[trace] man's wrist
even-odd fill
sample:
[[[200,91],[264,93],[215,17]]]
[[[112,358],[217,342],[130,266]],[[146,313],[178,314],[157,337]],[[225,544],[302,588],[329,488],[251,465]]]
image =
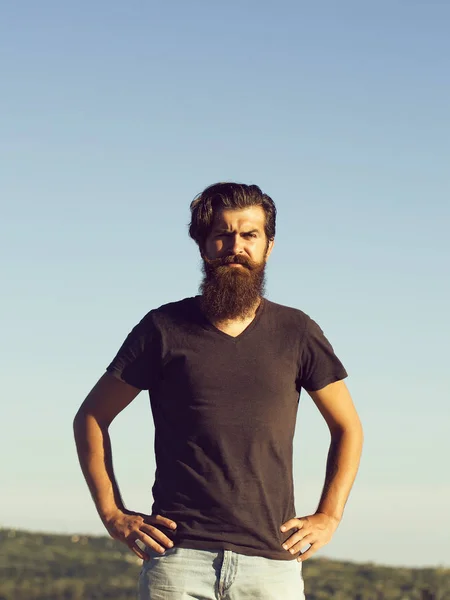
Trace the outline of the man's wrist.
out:
[[[101,509],[98,509],[98,512],[101,519],[104,524],[106,524],[113,520],[119,513],[123,512],[123,506],[122,508],[115,506],[114,507],[110,507]]]
[[[330,512],[325,509],[320,508],[316,511],[316,515],[317,514],[323,515],[327,517],[335,523],[336,527],[338,526],[342,518],[342,514],[338,515],[335,513]]]

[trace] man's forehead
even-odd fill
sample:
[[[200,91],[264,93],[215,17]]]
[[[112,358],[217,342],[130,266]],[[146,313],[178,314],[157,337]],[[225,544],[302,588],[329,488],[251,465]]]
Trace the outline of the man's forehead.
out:
[[[258,205],[253,206],[241,209],[226,209],[226,208],[215,211],[213,223],[213,227],[216,229],[228,229],[235,226],[243,227],[248,227],[252,229],[264,229],[265,223],[265,216],[264,209]]]

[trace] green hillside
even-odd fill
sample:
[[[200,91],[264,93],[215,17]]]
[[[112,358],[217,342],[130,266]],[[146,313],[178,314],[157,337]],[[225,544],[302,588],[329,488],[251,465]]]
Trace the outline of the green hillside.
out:
[[[0,600],[135,600],[140,561],[124,545],[105,537],[56,535],[0,529]],[[450,600],[450,569],[417,569],[393,568],[320,559],[312,559],[304,564],[304,576],[308,600],[322,600],[332,598],[338,600],[395,600]]]

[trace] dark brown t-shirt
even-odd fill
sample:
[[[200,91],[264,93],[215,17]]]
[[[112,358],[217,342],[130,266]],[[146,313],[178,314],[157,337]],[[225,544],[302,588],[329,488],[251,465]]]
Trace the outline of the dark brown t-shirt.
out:
[[[280,533],[280,524],[295,516],[292,467],[293,440],[300,390],[314,391],[346,377],[347,373],[317,324],[301,311],[263,300],[252,323],[236,338],[220,331],[207,321],[200,310],[197,296],[166,305],[148,313],[128,336],[107,371],[137,388],[149,390],[155,428],[155,447],[156,467],[152,513],[167,516],[179,524],[176,532],[165,531],[177,546],[201,549],[227,549],[243,554],[288,560],[294,558],[280,545],[292,532]]]

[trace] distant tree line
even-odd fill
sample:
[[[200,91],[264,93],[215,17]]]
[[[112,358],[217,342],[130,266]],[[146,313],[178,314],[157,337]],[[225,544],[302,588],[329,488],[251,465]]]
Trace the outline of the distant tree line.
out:
[[[0,600],[136,600],[140,561],[123,545],[107,537],[54,535],[33,533],[0,528]],[[450,600],[450,569],[438,568],[417,569],[395,568],[314,558],[303,565],[307,600]]]

